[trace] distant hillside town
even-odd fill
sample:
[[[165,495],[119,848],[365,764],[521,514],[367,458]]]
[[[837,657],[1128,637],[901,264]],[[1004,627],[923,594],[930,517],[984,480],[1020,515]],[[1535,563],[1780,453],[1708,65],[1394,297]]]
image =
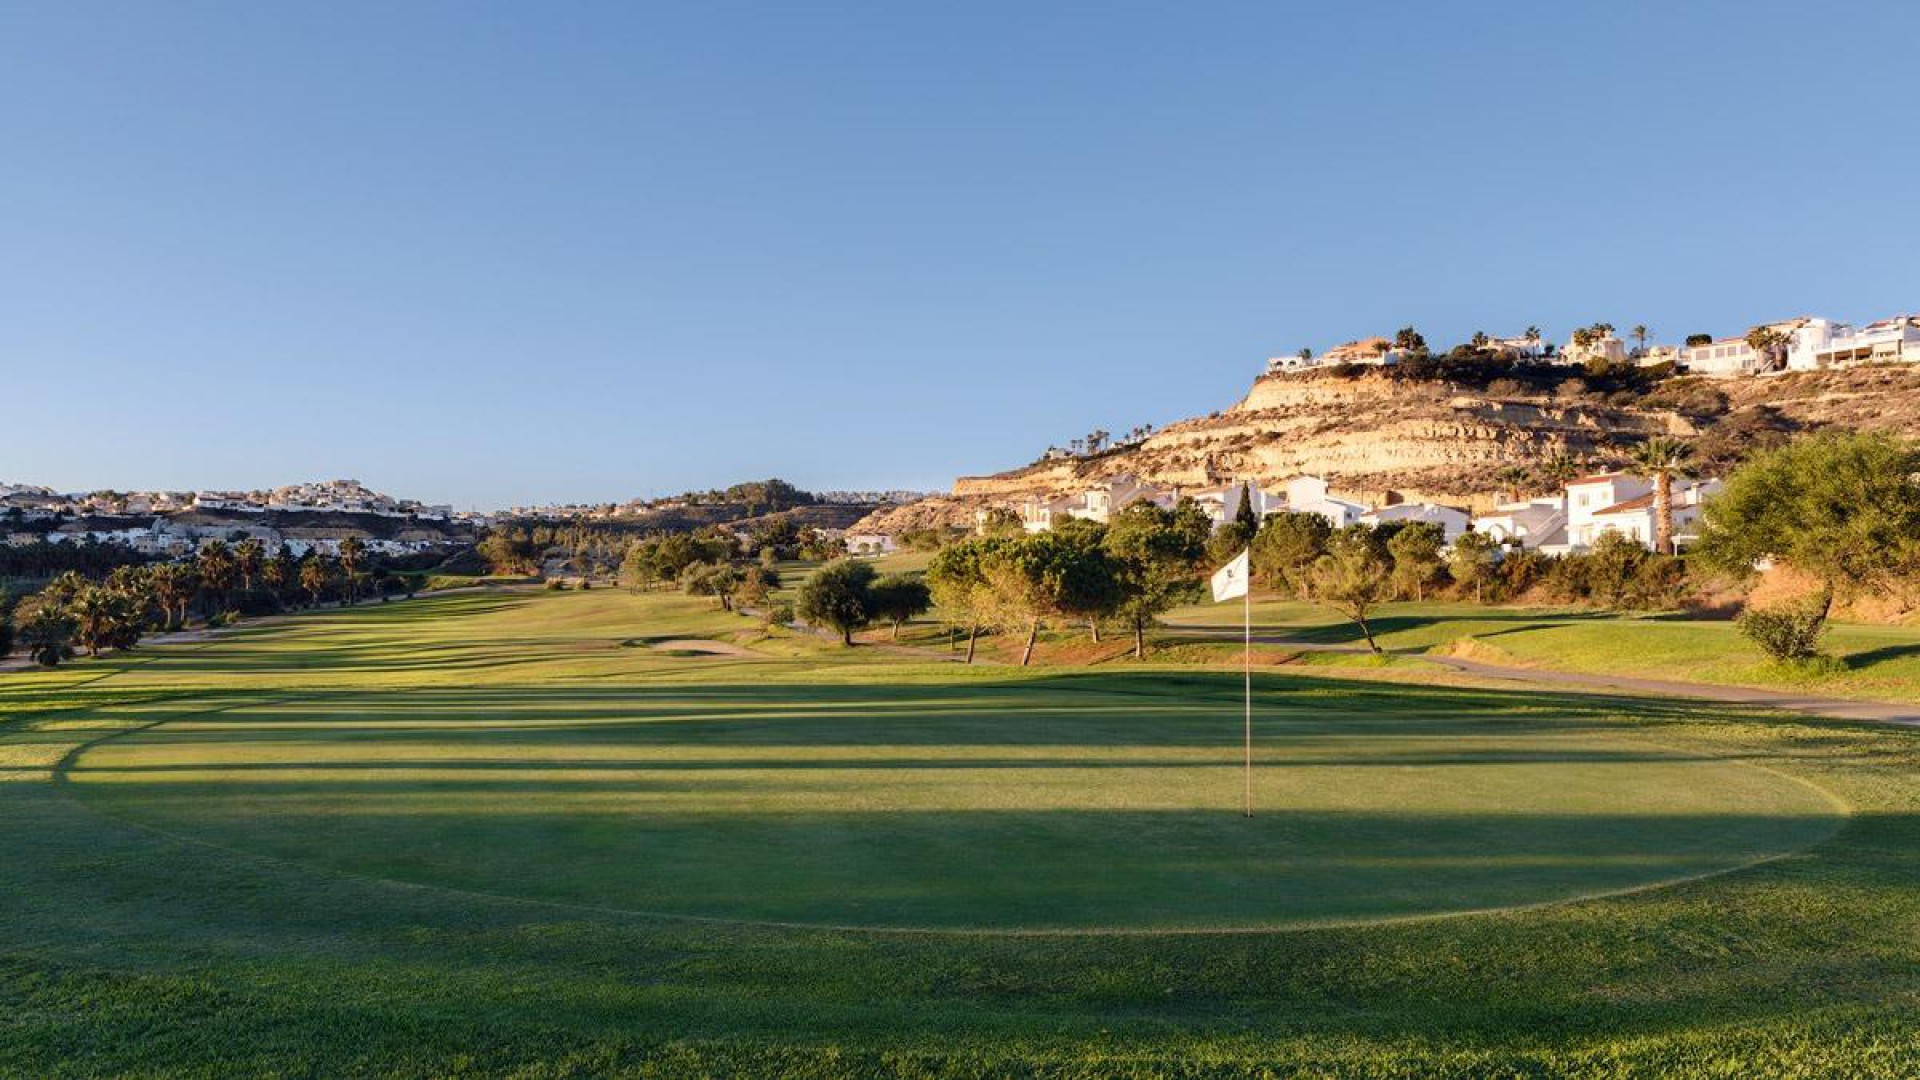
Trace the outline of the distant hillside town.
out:
[[[39,544],[87,543],[120,545],[142,555],[169,556],[191,553],[206,541],[250,538],[274,548],[287,547],[297,556],[312,551],[333,554],[349,535],[363,540],[370,551],[392,555],[412,554],[471,543],[474,528],[488,524],[488,516],[454,511],[451,506],[401,499],[373,491],[356,480],[341,479],[250,491],[99,491],[65,494],[37,484],[0,483],[0,540],[13,548]]]
[[[1920,315],[1908,314],[1880,319],[1860,326],[1807,315],[1758,325],[1735,337],[1719,337],[1705,333],[1689,334],[1680,345],[1652,343],[1652,332],[1645,324],[1632,327],[1623,340],[1611,323],[1599,322],[1573,331],[1564,347],[1545,342],[1541,331],[1533,326],[1517,337],[1499,337],[1481,333],[1452,351],[1522,363],[1545,363],[1584,367],[1630,364],[1644,366],[1671,365],[1676,372],[1723,378],[1824,370],[1891,362],[1920,362]],[[1318,354],[1309,348],[1267,359],[1266,372],[1276,374],[1346,365],[1397,366],[1432,355],[1423,337],[1410,326],[1390,338],[1376,336],[1345,343]]]

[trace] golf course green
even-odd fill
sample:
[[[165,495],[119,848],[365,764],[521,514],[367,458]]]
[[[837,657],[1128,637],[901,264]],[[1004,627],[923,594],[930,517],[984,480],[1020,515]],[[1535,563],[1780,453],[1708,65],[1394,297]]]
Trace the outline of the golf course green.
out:
[[[479,592],[266,621],[215,637],[0,679],[0,1004],[0,1073],[370,1072],[960,1074],[1582,1071],[1702,1072],[1761,1051],[1791,1063],[1919,1067],[1908,1031],[1920,997],[1913,734],[1668,701],[1489,688],[1410,663],[1361,682],[1278,670],[1257,676],[1253,816],[1243,817],[1239,673],[1123,661],[1082,668],[964,667],[935,652],[837,645],[757,625],[683,596],[592,593]]]

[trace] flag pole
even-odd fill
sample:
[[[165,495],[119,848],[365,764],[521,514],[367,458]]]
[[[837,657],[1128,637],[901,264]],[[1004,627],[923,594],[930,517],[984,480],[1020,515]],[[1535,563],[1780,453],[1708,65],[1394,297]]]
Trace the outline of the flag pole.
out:
[[[1242,595],[1243,601],[1243,683],[1245,710],[1244,734],[1245,746],[1245,817],[1253,818],[1252,728],[1251,683],[1250,563],[1250,552],[1248,552],[1249,566],[1247,586]]]

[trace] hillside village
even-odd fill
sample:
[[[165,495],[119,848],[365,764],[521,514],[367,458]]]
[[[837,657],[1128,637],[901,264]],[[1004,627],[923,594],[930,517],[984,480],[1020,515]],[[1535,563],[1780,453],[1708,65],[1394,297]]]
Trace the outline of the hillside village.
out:
[[[1537,327],[1520,336],[1507,338],[1478,334],[1464,348],[1513,362],[1550,362],[1572,367],[1629,363],[1641,366],[1672,365],[1676,372],[1718,378],[1773,375],[1793,371],[1818,371],[1870,364],[1920,361],[1920,314],[1890,316],[1857,327],[1822,317],[1806,316],[1757,325],[1738,337],[1717,337],[1707,334],[1691,334],[1683,345],[1649,344],[1650,331],[1643,325],[1631,328],[1632,346],[1617,336],[1613,324],[1599,323],[1574,330],[1565,346],[1547,345]],[[1397,366],[1426,351],[1423,339],[1408,327],[1393,338],[1373,337],[1342,344],[1317,355],[1310,349],[1267,359],[1266,373],[1272,375],[1349,365]]]
[[[1044,532],[1067,520],[1085,520],[1103,524],[1128,505],[1143,501],[1169,510],[1185,498],[1195,502],[1216,528],[1247,515],[1257,522],[1281,513],[1310,513],[1324,518],[1333,529],[1426,521],[1439,527],[1449,545],[1471,529],[1504,546],[1536,550],[1548,556],[1585,552],[1611,532],[1653,549],[1659,525],[1655,478],[1624,471],[1611,471],[1569,479],[1558,491],[1532,497],[1505,491],[1490,511],[1477,515],[1462,507],[1426,502],[1405,502],[1372,507],[1333,496],[1325,479],[1303,475],[1271,488],[1253,480],[1192,489],[1155,487],[1126,476],[1059,499],[1032,498],[1015,508],[1024,531]],[[1684,549],[1694,538],[1703,503],[1722,485],[1718,479],[1675,478],[1670,482],[1674,547]],[[882,554],[896,550],[895,537],[882,533],[856,531],[847,535],[848,550],[856,554]],[[989,529],[996,517],[994,508],[976,510],[976,529]]]
[[[407,555],[471,544],[475,530],[490,524],[490,516],[453,511],[450,505],[425,504],[372,491],[356,480],[342,479],[251,491],[228,490],[60,493],[39,485],[0,483],[0,540],[12,547],[46,544],[90,543],[119,545],[148,556],[188,555],[207,541],[252,538],[271,548],[287,547],[298,557],[314,551],[335,555],[342,540],[354,536],[379,555]]]

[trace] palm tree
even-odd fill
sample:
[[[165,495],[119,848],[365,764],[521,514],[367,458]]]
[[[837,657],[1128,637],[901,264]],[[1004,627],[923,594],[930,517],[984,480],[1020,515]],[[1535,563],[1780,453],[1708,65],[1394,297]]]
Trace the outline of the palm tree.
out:
[[[243,591],[251,592],[255,582],[260,576],[265,554],[264,547],[258,539],[249,537],[239,541],[232,548],[236,569],[241,579]]]
[[[1580,475],[1582,471],[1581,464],[1562,452],[1557,452],[1540,461],[1536,474],[1539,482],[1549,492],[1564,491],[1566,485]]]
[[[1750,347],[1764,358],[1766,365],[1763,370],[1777,370],[1784,366],[1785,352],[1791,340],[1788,334],[1771,326],[1760,326],[1750,330],[1745,339]]]
[[[1629,333],[1635,339],[1636,345],[1635,356],[1640,357],[1646,355],[1646,343],[1651,331],[1645,324],[1636,324]]]
[[[1682,440],[1666,436],[1653,436],[1636,447],[1629,455],[1639,474],[1653,480],[1656,536],[1654,550],[1663,554],[1673,554],[1672,478],[1675,474],[1684,472],[1692,455],[1692,446]]]
[[[351,607],[357,600],[358,573],[365,551],[365,544],[357,537],[347,537],[339,543],[338,558],[345,579],[346,597],[346,604]]]
[[[1511,465],[1500,469],[1493,478],[1509,501],[1515,499],[1528,485],[1531,478],[1531,472],[1523,466]]]
[[[232,587],[235,570],[235,564],[231,551],[224,541],[214,540],[207,543],[199,552],[196,563],[199,576],[209,595],[210,604],[217,595],[221,604],[225,603]]]

